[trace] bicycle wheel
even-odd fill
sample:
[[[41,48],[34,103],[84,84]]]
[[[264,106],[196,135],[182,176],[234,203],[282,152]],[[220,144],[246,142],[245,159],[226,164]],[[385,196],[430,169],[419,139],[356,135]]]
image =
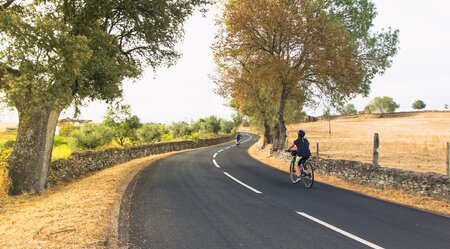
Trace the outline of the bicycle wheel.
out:
[[[305,187],[309,189],[312,188],[314,181],[314,167],[312,163],[308,161],[309,162],[304,163],[303,166],[303,171],[301,175],[301,179],[305,186]]]
[[[299,179],[299,178],[300,177],[296,176],[295,171],[295,166],[294,168],[295,163],[295,159],[293,159],[290,164],[290,176],[291,182],[295,184],[298,183]]]

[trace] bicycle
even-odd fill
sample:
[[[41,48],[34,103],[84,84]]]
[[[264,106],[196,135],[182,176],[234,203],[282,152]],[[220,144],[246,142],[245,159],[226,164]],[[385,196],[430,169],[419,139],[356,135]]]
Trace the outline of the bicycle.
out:
[[[235,143],[237,148],[239,148],[240,144],[240,140],[238,140],[236,139]]]
[[[292,183],[296,184],[300,181],[302,181],[307,189],[313,188],[312,187],[314,183],[314,167],[313,163],[307,160],[300,164],[300,168],[301,174],[299,178],[295,173],[295,167],[297,152],[296,150],[291,150],[287,152],[290,152],[293,158],[290,163],[290,178],[292,182]]]

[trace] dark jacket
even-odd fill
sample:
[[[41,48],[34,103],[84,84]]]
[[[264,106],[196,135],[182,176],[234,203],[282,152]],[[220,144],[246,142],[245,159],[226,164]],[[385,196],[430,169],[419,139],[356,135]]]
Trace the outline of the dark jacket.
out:
[[[302,157],[311,156],[311,153],[309,147],[309,141],[305,138],[298,138],[298,139],[294,141],[294,145],[295,144],[297,148],[297,152],[298,156]]]

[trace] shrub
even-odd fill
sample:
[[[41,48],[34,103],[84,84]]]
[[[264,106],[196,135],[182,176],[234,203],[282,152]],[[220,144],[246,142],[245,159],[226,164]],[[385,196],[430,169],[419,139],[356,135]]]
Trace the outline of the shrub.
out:
[[[84,126],[79,130],[75,131],[72,134],[75,143],[78,148],[83,149],[94,149],[101,146],[105,145],[111,142],[114,136],[113,132],[110,128],[103,125],[93,124],[88,124]]]
[[[11,149],[13,148],[16,141],[14,140],[16,139],[8,139],[8,140],[4,142],[1,146],[3,149]]]
[[[65,144],[67,144],[67,139],[63,137],[59,136],[55,136],[54,139],[53,147],[55,147]]]
[[[11,180],[9,177],[8,167],[7,169],[8,164],[7,162],[10,155],[12,151],[13,150],[9,149],[0,148],[0,196],[6,196],[8,191],[11,186]]]
[[[131,107],[128,105],[124,105],[118,104],[109,106],[103,124],[111,128],[114,133],[114,137],[119,145],[124,146],[127,142],[127,140],[132,141],[130,142],[137,140],[136,130],[142,126],[139,117],[131,114]]]
[[[173,123],[170,128],[172,131],[174,137],[177,138],[182,138],[186,140],[193,132],[194,130],[192,126],[186,122],[182,121],[184,122]]]
[[[220,122],[220,132],[226,134],[230,134],[233,130],[235,126],[234,122],[232,121],[228,121],[224,119],[221,119]]]
[[[136,132],[137,136],[139,140],[146,143],[157,142],[161,141],[163,135],[163,131],[161,129],[161,125],[155,124],[146,124],[139,128]]]
[[[165,133],[167,134],[163,134],[161,138],[161,141],[167,141],[165,142],[169,141],[173,141],[174,139],[174,137],[172,133]]]
[[[54,147],[52,153],[52,161],[53,161],[61,159],[65,159],[69,157],[72,153],[72,150],[69,145],[65,144],[61,144],[61,145]]]
[[[60,125],[59,135],[65,137],[69,137],[73,131],[80,129],[80,127],[78,127],[71,123],[64,123]]]
[[[198,141],[201,137],[200,133],[196,132],[194,133],[193,133],[189,136],[189,140],[196,141]]]

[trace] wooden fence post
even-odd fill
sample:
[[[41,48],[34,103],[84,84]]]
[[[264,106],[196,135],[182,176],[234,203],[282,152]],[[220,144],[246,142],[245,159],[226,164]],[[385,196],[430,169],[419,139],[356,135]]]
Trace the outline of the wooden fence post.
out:
[[[378,150],[380,142],[379,139],[379,135],[380,134],[376,133],[374,135],[373,153],[373,164],[377,166],[379,165],[379,155]]]
[[[446,159],[447,166],[446,164],[447,168],[447,174],[450,178],[450,143],[447,143],[447,152],[446,150],[447,160]]]
[[[316,148],[316,156],[319,157],[319,143],[317,143]]]

